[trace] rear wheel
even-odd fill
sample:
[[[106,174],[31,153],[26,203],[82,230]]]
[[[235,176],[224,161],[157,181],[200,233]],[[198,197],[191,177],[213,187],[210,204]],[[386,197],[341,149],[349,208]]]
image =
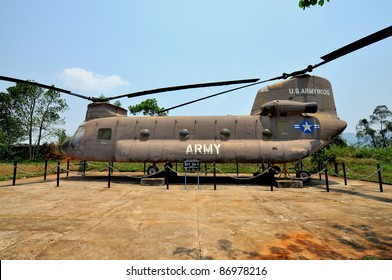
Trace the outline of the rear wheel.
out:
[[[309,172],[302,170],[300,170],[296,172],[296,177],[302,181],[305,182],[309,182],[311,178],[311,174]]]
[[[159,171],[158,167],[153,165],[153,166],[148,167],[147,171],[147,175],[151,176],[157,174]]]

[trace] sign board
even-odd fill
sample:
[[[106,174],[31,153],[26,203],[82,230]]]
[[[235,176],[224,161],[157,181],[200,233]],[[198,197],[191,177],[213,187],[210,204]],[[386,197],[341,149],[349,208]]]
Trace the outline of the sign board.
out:
[[[183,166],[184,172],[187,172],[200,171],[200,160],[198,159],[185,159],[184,162]]]

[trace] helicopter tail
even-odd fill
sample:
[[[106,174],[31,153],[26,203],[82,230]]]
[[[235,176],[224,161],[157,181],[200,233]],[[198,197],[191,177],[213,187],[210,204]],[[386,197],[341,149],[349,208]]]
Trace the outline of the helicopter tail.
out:
[[[331,115],[337,115],[336,110],[331,83],[326,79],[321,77],[308,75],[300,75],[287,80],[264,87],[258,91],[251,111],[251,115],[273,115],[277,113],[323,113]]]

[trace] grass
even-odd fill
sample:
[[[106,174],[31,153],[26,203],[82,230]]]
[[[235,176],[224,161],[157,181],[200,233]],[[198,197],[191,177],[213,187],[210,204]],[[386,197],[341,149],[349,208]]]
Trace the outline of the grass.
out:
[[[335,147],[331,150],[336,156],[336,161],[340,163],[345,162],[347,174],[348,178],[372,181],[378,181],[377,165],[379,164],[381,168],[382,181],[385,183],[392,184],[392,147],[382,149],[368,148],[367,147],[359,149],[350,146],[348,147]],[[343,171],[340,167],[339,175],[343,176]]]
[[[364,180],[378,182],[377,164],[380,164],[383,183],[392,184],[392,147],[384,149],[378,149],[364,148],[358,149],[350,146],[348,147],[333,147],[327,150],[326,153],[332,153],[336,159],[338,166],[337,175],[344,176],[343,172],[342,163],[345,162],[347,178],[352,179]],[[25,161],[17,164],[17,178],[41,177],[44,173],[44,161]],[[114,172],[143,172],[150,164],[146,162],[146,166],[142,163],[120,163],[116,162],[114,165]],[[0,162],[0,181],[8,180],[12,180],[14,167],[12,162]],[[259,169],[260,165],[256,164],[240,163],[238,166],[238,173],[251,175]],[[230,164],[216,164],[217,173],[230,173],[236,176],[237,170],[237,166],[234,162]],[[88,162],[86,168],[87,172],[108,170],[108,163],[104,162]],[[317,164],[312,162],[309,157],[303,161],[305,169],[311,172],[312,174],[317,173],[318,169]],[[78,161],[71,161],[68,169],[72,172],[81,172],[83,169]],[[47,174],[55,174],[57,170],[57,161],[49,161],[48,164]],[[211,174],[214,166],[210,163],[206,164],[202,163],[200,172],[204,173],[206,169]],[[61,163],[61,172],[66,173],[67,162],[64,159]],[[175,163],[173,168],[183,173],[183,165],[179,163],[176,167]],[[334,173],[335,169],[333,164],[329,164],[328,169],[330,174]],[[289,172],[294,171],[294,164],[288,164]],[[160,170],[163,168],[164,164],[156,164]]]
[[[368,255],[370,256],[365,256],[361,259],[364,260],[385,260],[382,258],[372,256]]]
[[[38,177],[44,176],[45,165],[45,161],[25,161],[17,163],[16,176],[17,179],[25,178]],[[114,162],[113,167],[115,173],[120,172],[138,172],[142,173],[149,167],[150,163],[130,163]],[[10,162],[0,162],[0,181],[12,180],[14,169],[14,163]],[[85,172],[98,172],[107,171],[109,166],[107,162],[87,162]],[[238,164],[238,173],[254,174],[259,168],[259,164]],[[234,162],[233,164],[216,164],[217,173],[237,173],[237,166]],[[71,161],[68,170],[71,172],[83,172],[83,167],[79,161]],[[57,161],[48,161],[47,174],[56,174],[57,170]],[[213,164],[210,163],[206,164],[202,163],[200,172],[202,173],[206,172],[211,173],[213,172]],[[67,161],[64,160],[60,162],[61,173],[65,173],[67,169]],[[178,170],[178,172],[183,172],[183,167],[181,163],[173,164],[173,169]],[[158,163],[157,165],[160,170],[164,168],[164,163]]]

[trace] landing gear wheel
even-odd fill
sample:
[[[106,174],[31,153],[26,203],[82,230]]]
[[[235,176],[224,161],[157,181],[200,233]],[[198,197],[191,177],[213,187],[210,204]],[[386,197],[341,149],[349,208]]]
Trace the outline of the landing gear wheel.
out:
[[[159,171],[158,167],[153,165],[154,166],[149,166],[147,170],[147,175],[151,176],[157,174]]]
[[[296,172],[296,177],[300,180],[304,182],[309,182],[311,178],[311,174],[309,172],[302,170],[300,170]]]

